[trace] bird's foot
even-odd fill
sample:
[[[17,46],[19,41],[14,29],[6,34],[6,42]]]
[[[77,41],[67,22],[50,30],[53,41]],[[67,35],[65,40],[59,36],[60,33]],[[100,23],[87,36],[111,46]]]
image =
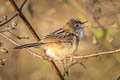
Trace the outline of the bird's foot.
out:
[[[74,60],[74,55],[71,55],[70,58],[70,62],[73,62]]]

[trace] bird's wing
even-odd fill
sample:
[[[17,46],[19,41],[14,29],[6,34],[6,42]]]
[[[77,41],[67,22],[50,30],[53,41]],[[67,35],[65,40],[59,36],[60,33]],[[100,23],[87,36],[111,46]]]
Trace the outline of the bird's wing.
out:
[[[49,34],[50,35],[47,35],[42,39],[38,42],[36,43],[25,44],[20,46],[15,47],[15,49],[28,48],[29,47],[38,46],[43,44],[56,43],[71,43],[72,45],[73,39],[73,38],[75,34],[69,33],[65,31],[61,28],[62,29],[58,29],[58,30],[54,32]]]
[[[61,28],[61,29],[56,30],[55,32],[51,33],[50,34],[45,36],[45,37],[39,42],[44,44],[51,43],[58,43],[69,42],[67,43],[72,42],[74,34],[70,33],[69,33],[65,31]]]

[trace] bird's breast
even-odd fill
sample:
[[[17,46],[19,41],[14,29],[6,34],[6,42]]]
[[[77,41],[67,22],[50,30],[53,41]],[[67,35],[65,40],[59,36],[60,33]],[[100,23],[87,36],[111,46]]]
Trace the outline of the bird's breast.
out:
[[[74,42],[73,40],[73,43],[72,44],[70,43],[57,43],[47,44],[45,50],[46,50],[46,54],[50,57],[52,58],[59,59],[65,58],[65,57],[75,53],[77,49],[78,45],[78,41],[76,37]]]

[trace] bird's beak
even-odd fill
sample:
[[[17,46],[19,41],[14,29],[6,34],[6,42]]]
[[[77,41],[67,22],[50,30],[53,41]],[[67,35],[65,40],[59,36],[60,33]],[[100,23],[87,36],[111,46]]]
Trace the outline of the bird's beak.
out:
[[[84,24],[88,22],[89,21],[86,21],[84,22],[81,23]]]
[[[83,22],[82,23],[82,27],[83,25],[82,29],[86,27],[87,27],[85,23],[89,22],[87,21]]]

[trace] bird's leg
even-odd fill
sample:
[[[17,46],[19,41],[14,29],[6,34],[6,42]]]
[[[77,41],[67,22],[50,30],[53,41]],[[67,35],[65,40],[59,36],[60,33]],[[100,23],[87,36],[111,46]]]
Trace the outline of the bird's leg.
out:
[[[70,56],[70,62],[73,62],[74,60],[73,56],[74,58],[74,55],[72,53]]]
[[[54,58],[49,57],[49,60],[54,60]]]
[[[61,64],[65,61],[63,59],[59,58],[57,59],[60,64]]]

